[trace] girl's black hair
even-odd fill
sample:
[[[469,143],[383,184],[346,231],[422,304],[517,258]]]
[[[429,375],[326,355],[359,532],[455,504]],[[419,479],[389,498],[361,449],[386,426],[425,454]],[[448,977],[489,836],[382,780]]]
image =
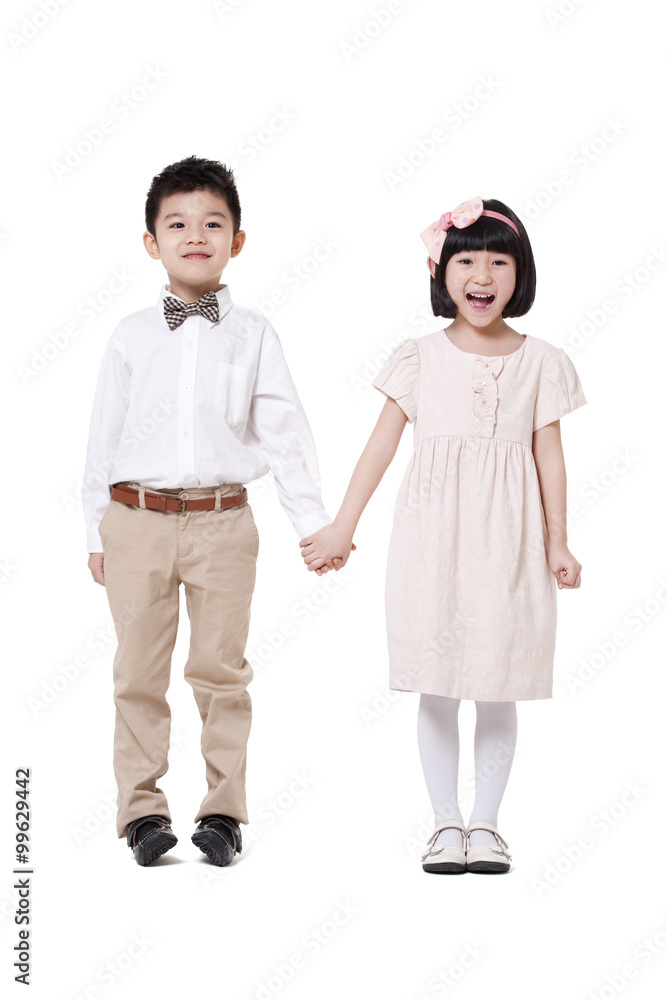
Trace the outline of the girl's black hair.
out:
[[[445,274],[448,261],[455,255],[467,251],[487,250],[493,253],[510,254],[516,261],[516,284],[514,292],[502,314],[503,318],[525,315],[534,302],[536,283],[536,269],[532,250],[527,233],[521,221],[507,205],[495,199],[483,199],[484,208],[505,215],[516,224],[520,236],[505,222],[483,216],[470,226],[460,230],[453,226],[448,230],[443,246],[440,263],[435,267],[435,277],[430,278],[431,303],[434,314],[448,318],[456,318],[457,308],[448,293],[445,283]]]
[[[200,158],[193,155],[169,166],[153,178],[147,196],[145,208],[146,230],[155,236],[155,226],[161,203],[164,198],[176,193],[188,193],[196,190],[205,189],[220,195],[225,199],[233,220],[233,234],[236,235],[241,226],[241,206],[232,170],[220,162]]]

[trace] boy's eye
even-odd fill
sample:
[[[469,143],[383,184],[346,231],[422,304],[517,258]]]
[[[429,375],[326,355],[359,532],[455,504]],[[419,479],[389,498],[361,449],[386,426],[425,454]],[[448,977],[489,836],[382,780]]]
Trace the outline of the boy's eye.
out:
[[[178,226],[183,226],[183,223],[179,222],[175,222],[171,224],[170,224],[169,228],[180,227]],[[212,226],[220,228],[220,224],[216,222],[213,221],[206,224],[206,226]]]

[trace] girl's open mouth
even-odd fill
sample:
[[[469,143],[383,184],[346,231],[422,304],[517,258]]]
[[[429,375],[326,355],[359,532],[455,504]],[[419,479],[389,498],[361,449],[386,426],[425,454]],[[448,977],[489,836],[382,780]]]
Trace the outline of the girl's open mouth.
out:
[[[471,307],[474,311],[482,313],[490,309],[495,299],[494,294],[480,293],[467,293],[466,298]]]

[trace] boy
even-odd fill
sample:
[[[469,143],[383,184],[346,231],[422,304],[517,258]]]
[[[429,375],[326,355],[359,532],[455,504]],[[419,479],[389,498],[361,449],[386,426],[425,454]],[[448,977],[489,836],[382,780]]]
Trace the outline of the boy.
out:
[[[114,767],[118,789],[117,834],[127,840],[139,865],[148,865],[177,844],[165,795],[155,782],[167,772],[170,716],[166,695],[177,628],[180,582],[184,584],[192,637],[184,675],[192,687],[202,720],[201,746],[209,789],[196,815],[193,841],[216,865],[226,866],[241,849],[240,823],[248,823],[245,796],[246,747],[251,721],[251,701],[246,689],[253,671],[244,656],[259,540],[244,484],[272,471],[280,501],[300,538],[332,522],[322,505],[318,464],[312,434],[273,327],[259,313],[235,305],[220,277],[230,258],[239,255],[245,242],[239,200],[232,172],[221,163],[190,156],[154,177],[146,201],[144,244],[149,255],[164,265],[170,283],[161,287],[157,305],[134,313],[119,322],[105,349],[94,400],[82,494],[91,574],[106,590],[119,642],[113,665],[115,706]]]

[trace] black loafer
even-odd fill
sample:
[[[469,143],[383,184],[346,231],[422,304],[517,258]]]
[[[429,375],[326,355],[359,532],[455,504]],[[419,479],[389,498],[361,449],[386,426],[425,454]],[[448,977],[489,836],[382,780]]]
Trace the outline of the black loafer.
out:
[[[177,842],[177,838],[171,829],[169,820],[165,817],[157,815],[151,815],[136,819],[126,826],[127,844],[132,848],[136,862],[143,866],[147,866],[174,847]]]
[[[202,819],[191,839],[194,844],[215,864],[219,866],[226,866],[232,861],[236,853],[240,853],[242,848],[242,840],[239,824],[233,818],[221,815],[212,815]]]

